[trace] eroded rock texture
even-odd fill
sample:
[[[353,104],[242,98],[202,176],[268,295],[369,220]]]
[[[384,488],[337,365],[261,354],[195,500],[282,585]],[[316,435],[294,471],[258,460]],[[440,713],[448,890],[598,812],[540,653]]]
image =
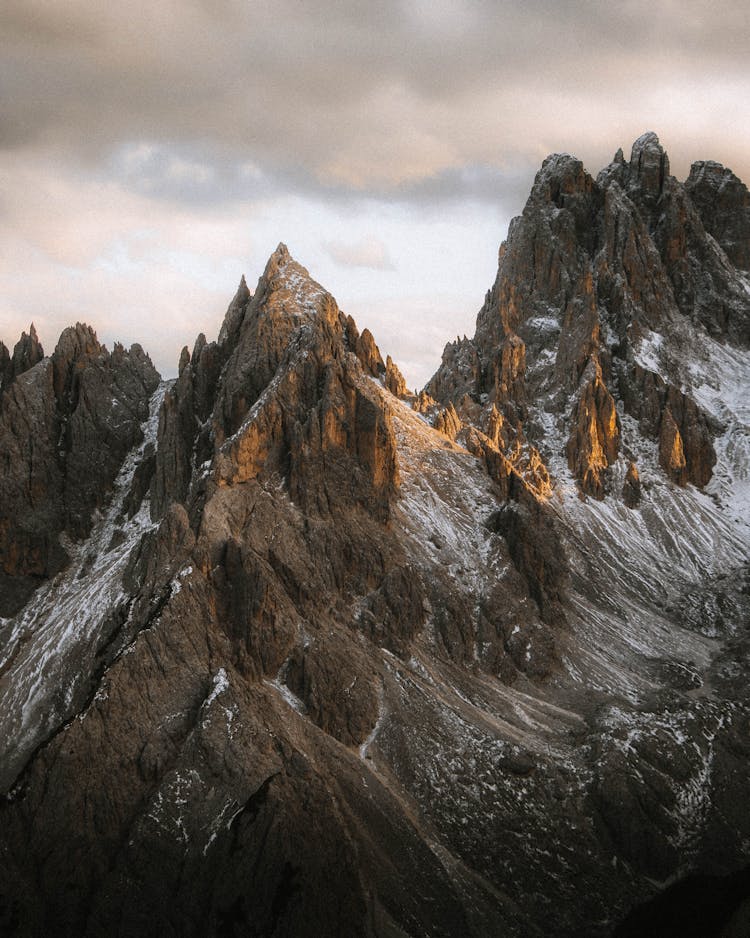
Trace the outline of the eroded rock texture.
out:
[[[15,612],[36,586],[65,566],[67,556],[59,535],[81,538],[89,533],[93,512],[105,503],[124,458],[140,439],[140,426],[148,414],[148,401],[160,378],[138,344],[127,351],[117,344],[112,353],[102,347],[90,327],[79,324],[64,331],[52,356],[44,358],[33,325],[14,348],[9,379],[3,381],[0,424],[0,615]]]
[[[681,484],[707,485],[715,462],[710,421],[693,395],[692,382],[659,358],[663,336],[698,347],[701,332],[745,346],[749,339],[746,282],[738,268],[747,266],[741,251],[748,242],[746,191],[741,182],[717,164],[696,164],[684,186],[669,175],[669,160],[655,135],[649,132],[634,143],[629,162],[619,153],[595,181],[575,158],[565,155],[550,156],[541,168],[522,216],[512,222],[507,242],[501,247],[498,276],[480,311],[475,338],[446,346],[442,365],[427,388],[443,404],[467,399],[498,407],[508,420],[522,422],[526,435],[548,459],[564,454],[582,492],[601,499],[610,489],[617,458],[633,460],[638,454],[621,427],[619,413],[631,414],[659,444],[664,471]],[[548,429],[552,418],[568,427],[564,445],[554,450]],[[680,438],[674,447],[673,422]]]
[[[280,244],[252,292],[242,280],[215,342],[202,336],[180,355],[178,378],[161,386],[140,349],[104,351],[86,326],[67,330],[51,358],[42,358],[30,333],[17,358],[0,349],[4,576],[17,592],[0,626],[0,932],[21,935],[608,936],[624,921],[654,923],[648,902],[664,883],[690,876],[741,885],[749,858],[750,590],[748,289],[741,267],[742,213],[725,227],[692,192],[716,183],[736,206],[742,192],[726,174],[679,185],[655,136],[647,133],[594,180],[572,156],[550,156],[500,252],[498,277],[479,314],[475,337],[449,344],[428,389],[411,396],[397,367]],[[724,920],[742,922],[743,891],[738,890]]]

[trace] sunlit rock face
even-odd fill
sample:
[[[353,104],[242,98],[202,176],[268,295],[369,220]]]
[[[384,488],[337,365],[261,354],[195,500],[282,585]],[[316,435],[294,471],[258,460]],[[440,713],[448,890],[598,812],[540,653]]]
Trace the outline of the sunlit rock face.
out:
[[[745,348],[750,340],[746,282],[738,246],[748,243],[745,188],[730,172],[715,164],[696,164],[685,186],[669,175],[669,161],[655,134],[647,133],[634,143],[629,163],[620,152],[594,181],[578,160],[564,154],[547,158],[538,174],[522,216],[513,221],[507,242],[501,247],[498,276],[479,314],[475,339],[446,346],[442,366],[427,387],[432,395],[445,404],[451,401],[476,421],[471,405],[496,406],[511,423],[520,423],[527,438],[548,458],[564,455],[584,494],[600,498],[620,484],[618,459],[627,457],[637,463],[633,440],[618,414],[632,416],[638,423],[638,433],[659,441],[663,468],[676,481],[704,487],[710,480],[715,459],[711,415],[699,405],[684,364],[700,352],[704,334]],[[709,191],[722,198],[725,211],[709,209]],[[568,432],[550,434],[551,425]],[[666,336],[674,349],[662,346]]]
[[[49,359],[30,330],[13,354],[0,347],[0,444],[4,612],[0,610],[0,932],[23,935],[244,935],[609,936],[624,922],[647,922],[659,885],[691,875],[742,884],[750,839],[750,700],[750,435],[748,333],[750,289],[742,260],[742,188],[728,170],[695,170],[684,187],[669,175],[669,159],[651,133],[594,178],[571,156],[546,159],[499,255],[499,273],[478,316],[475,337],[450,343],[428,388],[411,395],[396,364],[280,244],[252,292],[242,279],[217,339],[182,351],[177,380],[160,383],[141,349],[105,351],[87,326],[67,330]],[[732,209],[711,215],[705,192],[717,190]]]

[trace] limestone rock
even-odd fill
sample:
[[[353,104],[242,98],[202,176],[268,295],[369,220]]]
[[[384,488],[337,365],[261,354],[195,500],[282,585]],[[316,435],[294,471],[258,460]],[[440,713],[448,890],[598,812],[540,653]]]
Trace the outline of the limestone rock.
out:
[[[451,401],[448,406],[436,415],[434,425],[436,430],[442,433],[450,439],[455,440],[456,436],[461,428],[461,422]]]
[[[618,408],[634,415],[655,441],[660,438],[663,413],[669,399],[685,450],[685,477],[702,487],[710,480],[714,459],[711,423],[691,395],[689,375],[678,375],[685,352],[701,333],[744,344],[750,336],[747,294],[742,280],[705,229],[691,195],[708,191],[707,171],[697,169],[692,182],[683,186],[669,174],[669,159],[655,134],[648,132],[634,142],[629,162],[619,150],[613,162],[594,180],[576,159],[563,153],[550,156],[541,167],[522,215],[511,223],[507,241],[500,247],[497,277],[479,313],[475,337],[446,346],[442,364],[426,388],[443,406],[458,405],[468,395],[481,414],[461,413],[465,422],[485,427],[492,407],[510,427],[520,426],[524,437],[547,458],[550,446],[565,458],[585,493],[601,498],[606,490],[606,471],[616,459],[623,440]],[[668,337],[677,337],[676,357],[656,368],[640,349]],[[742,218],[743,195],[730,178],[721,173],[710,185],[727,187],[727,197]],[[554,442],[542,431],[552,420],[556,427]],[[739,232],[745,222],[732,221],[732,231]]]
[[[399,398],[404,398],[407,394],[406,382],[398,367],[393,361],[389,354],[386,359],[385,372],[385,386],[393,395]]]
[[[280,244],[252,294],[243,278],[215,343],[202,336],[180,356],[179,377],[149,399],[150,369],[139,350],[106,352],[86,326],[67,331],[54,356],[37,362],[4,386],[0,428],[0,538],[4,552],[0,628],[0,932],[11,934],[348,935],[607,936],[664,882],[709,871],[724,880],[747,866],[750,745],[749,525],[737,506],[747,500],[745,283],[650,134],[593,179],[572,156],[545,160],[522,217],[513,223],[473,338],[450,343],[427,393],[403,401],[397,369]],[[607,499],[572,497],[569,468],[582,490]],[[437,415],[455,438],[450,442],[430,424]],[[164,394],[158,425],[151,405]]]
[[[622,497],[625,503],[628,507],[633,508],[637,507],[640,502],[641,496],[641,489],[640,478],[636,464],[630,460],[623,485]]]
[[[418,413],[423,414],[427,413],[437,406],[437,400],[436,402],[424,388],[416,396],[412,404],[412,408]]]
[[[481,367],[478,354],[473,342],[465,337],[461,339],[457,337],[456,342],[447,344],[443,352],[441,365],[424,390],[432,397],[444,403],[455,402],[466,394],[477,395],[481,393]]]
[[[18,376],[32,367],[44,357],[43,349],[40,343],[33,322],[30,327],[28,335],[23,332],[19,341],[15,346],[12,358],[12,372],[14,377]]]
[[[16,347],[13,383],[3,392],[3,407],[0,416],[0,505],[0,566],[3,585],[0,614],[16,609],[43,580],[55,574],[66,563],[66,553],[58,538],[64,532],[75,538],[85,537],[92,524],[92,512],[104,505],[123,460],[141,435],[140,425],[148,415],[148,401],[158,382],[158,375],[138,344],[126,351],[118,344],[109,354],[88,326],[80,324],[64,331],[52,356],[25,367],[42,353],[33,330]]]
[[[605,493],[605,471],[617,459],[620,437],[619,424],[614,400],[603,382],[600,367],[592,362],[592,378],[585,385],[576,407],[571,434],[567,446],[567,454],[569,467],[581,484],[584,493],[601,499]]]
[[[746,271],[750,270],[750,193],[742,181],[729,169],[714,161],[703,161],[692,164],[685,188],[699,214],[705,230],[716,239],[734,265]]]
[[[629,187],[637,189],[641,198],[649,204],[655,204],[661,196],[666,182],[670,174],[669,160],[655,133],[649,131],[638,138],[634,143],[632,147],[628,170],[628,181]]]
[[[12,374],[12,365],[10,355],[8,350],[4,343],[0,341],[0,393],[9,384]],[[0,407],[2,399],[0,395]]]
[[[659,457],[660,463],[673,481],[680,485],[686,484],[688,480],[686,469],[686,462],[681,434],[672,414],[671,410],[668,406],[663,413],[659,441]]]
[[[352,316],[346,317],[345,332],[348,345],[357,356],[366,372],[373,377],[379,378],[385,373],[386,369],[371,332],[366,327],[360,335]]]
[[[43,350],[38,338],[33,322],[30,326],[29,333],[23,332],[13,351],[12,357],[4,344],[0,341],[0,411],[2,407],[2,392],[7,389],[13,380],[21,374],[27,371],[44,358]]]

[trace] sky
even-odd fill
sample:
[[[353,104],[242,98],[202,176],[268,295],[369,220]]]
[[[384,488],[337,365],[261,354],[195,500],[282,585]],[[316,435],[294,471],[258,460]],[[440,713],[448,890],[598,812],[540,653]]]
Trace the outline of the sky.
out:
[[[181,347],[203,332],[213,340],[242,274],[252,288],[280,240],[395,361],[412,387],[421,387],[438,366],[443,345],[459,334],[473,334],[477,311],[496,274],[497,253],[512,216],[520,213],[539,165],[549,152],[573,152],[594,174],[646,130],[657,131],[677,177],[684,180],[694,159],[716,159],[750,183],[750,16],[745,1],[621,0],[616,4],[579,0],[377,0],[272,0],[127,0],[4,0],[0,6],[0,338],[11,347],[33,320],[48,354],[65,326],[81,320],[92,325],[104,343],[140,341],[164,376],[174,375]]]

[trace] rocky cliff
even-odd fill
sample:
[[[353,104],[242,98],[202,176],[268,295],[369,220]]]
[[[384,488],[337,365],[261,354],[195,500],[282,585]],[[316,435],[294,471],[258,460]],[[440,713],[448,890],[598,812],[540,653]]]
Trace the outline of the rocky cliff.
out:
[[[410,396],[397,367],[280,244],[252,292],[242,280],[217,339],[182,351],[177,380],[160,384],[141,349],[105,351],[87,326],[65,332],[53,356],[45,359],[32,330],[12,355],[0,348],[3,600],[0,623],[0,858],[0,921],[4,933],[24,935],[142,935],[603,936],[657,920],[652,906],[635,907],[687,876],[704,876],[729,896],[720,912],[698,903],[692,922],[706,935],[741,927],[748,858],[750,598],[750,443],[746,191],[729,171],[703,163],[680,185],[652,133],[593,179],[572,156],[545,160],[522,216],[513,222],[473,337],[450,344],[427,390]],[[705,189],[722,191],[720,212]]]
[[[127,351],[117,344],[111,354],[98,341],[92,329],[80,323],[64,331],[53,354],[45,359],[33,325],[19,340],[10,359],[4,346],[0,350],[1,389],[0,417],[0,616],[15,613],[37,585],[60,571],[67,562],[67,552],[59,535],[80,539],[90,532],[92,512],[105,504],[122,461],[141,437],[140,425],[148,413],[147,400],[160,378],[138,344]]]

